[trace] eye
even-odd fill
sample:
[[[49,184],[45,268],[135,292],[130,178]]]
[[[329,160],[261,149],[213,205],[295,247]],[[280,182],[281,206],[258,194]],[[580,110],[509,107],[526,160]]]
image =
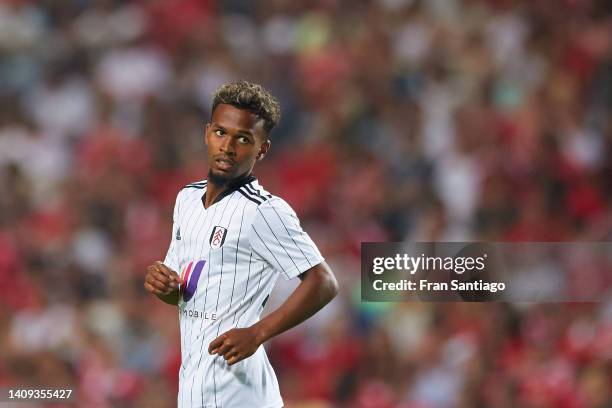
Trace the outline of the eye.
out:
[[[250,139],[244,136],[240,136],[238,139],[239,143],[243,144],[247,144],[250,143]]]
[[[218,129],[214,131],[215,135],[220,136],[222,136],[226,133],[222,130]]]

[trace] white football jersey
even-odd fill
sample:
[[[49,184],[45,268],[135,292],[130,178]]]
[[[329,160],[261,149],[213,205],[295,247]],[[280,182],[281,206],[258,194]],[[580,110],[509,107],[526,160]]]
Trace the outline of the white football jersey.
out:
[[[283,406],[277,379],[263,347],[259,347],[253,355],[231,366],[220,356],[208,354],[208,347],[211,341],[229,329],[248,327],[257,322],[280,273],[287,279],[294,278],[324,260],[309,236],[304,232],[294,211],[285,201],[266,192],[252,175],[234,182],[207,210],[204,206],[207,182],[203,181],[188,185],[179,192],[174,209],[172,239],[164,264],[181,275],[185,282],[180,288],[179,312],[182,362],[179,375],[178,407],[193,407],[240,408],[244,407],[275,408]]]

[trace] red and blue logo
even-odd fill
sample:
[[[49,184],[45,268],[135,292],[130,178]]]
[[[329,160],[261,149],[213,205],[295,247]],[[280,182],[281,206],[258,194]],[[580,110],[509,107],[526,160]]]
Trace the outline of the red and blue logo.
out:
[[[205,260],[200,260],[193,267],[194,261],[191,261],[183,270],[180,275],[181,279],[183,283],[180,287],[179,292],[185,302],[188,302],[192,298],[196,291],[199,279],[204,266],[206,262]]]

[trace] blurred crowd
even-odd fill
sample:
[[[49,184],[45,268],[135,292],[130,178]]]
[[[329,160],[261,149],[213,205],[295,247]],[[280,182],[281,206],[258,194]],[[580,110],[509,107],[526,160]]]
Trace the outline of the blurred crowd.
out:
[[[368,303],[359,301],[360,242],[369,241],[608,241],[612,234],[612,2],[604,0],[224,0],[3,0],[0,4],[0,385],[72,386],[82,407],[174,407],[180,356],[177,311],[146,294],[141,286],[147,264],[163,258],[169,242],[174,198],[181,186],[207,176],[203,130],[210,113],[211,94],[221,83],[242,78],[263,84],[277,96],[282,108],[282,121],[272,134],[272,151],[254,170],[265,187],[291,204],[339,278],[342,293],[315,318],[266,344],[287,407],[426,408],[462,407],[602,408],[612,406],[612,300],[589,303]],[[268,310],[285,298],[296,282],[279,282]],[[611,269],[600,272],[610,285]]]

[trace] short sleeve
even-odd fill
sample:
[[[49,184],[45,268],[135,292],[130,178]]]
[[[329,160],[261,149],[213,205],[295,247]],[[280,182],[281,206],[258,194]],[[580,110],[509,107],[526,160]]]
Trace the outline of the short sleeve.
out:
[[[250,232],[250,243],[253,250],[256,254],[267,262],[287,279],[294,278],[309,269],[321,263],[324,259],[315,244],[301,226],[298,218],[292,208],[283,200],[278,197],[274,197],[258,206]]]
[[[171,239],[169,247],[165,258],[163,263],[178,274],[180,273],[179,268],[179,264],[177,250],[178,245],[177,238],[180,239],[180,234],[178,218],[179,196],[177,196],[173,212],[173,221],[172,226]]]

